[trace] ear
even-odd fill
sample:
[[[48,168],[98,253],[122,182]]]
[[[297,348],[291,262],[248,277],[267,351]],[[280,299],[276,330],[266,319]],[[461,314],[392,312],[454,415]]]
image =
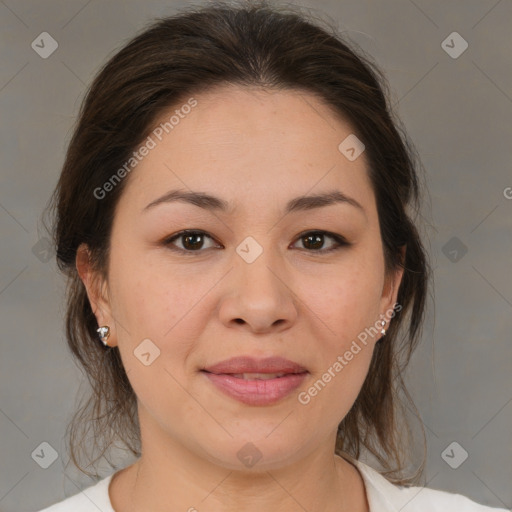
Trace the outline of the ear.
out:
[[[400,266],[386,277],[381,299],[381,314],[385,315],[386,322],[389,322],[389,315],[386,315],[387,312],[391,313],[397,301],[398,292],[402,279],[404,270],[403,266],[405,262],[406,246],[400,246],[401,260],[402,265]]]
[[[117,343],[115,332],[115,323],[112,315],[110,301],[108,293],[108,284],[103,277],[93,267],[89,248],[84,242],[78,247],[75,261],[77,270],[80,278],[84,284],[91,307],[99,326],[110,326],[110,336],[108,340],[108,346],[115,346]]]

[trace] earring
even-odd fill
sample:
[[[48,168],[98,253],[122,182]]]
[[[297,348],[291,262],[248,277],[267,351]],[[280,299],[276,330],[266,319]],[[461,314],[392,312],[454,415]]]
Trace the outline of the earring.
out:
[[[110,328],[107,326],[102,326],[97,329],[97,331],[101,340],[105,346],[109,346],[107,342],[108,337],[109,339],[110,333]]]
[[[384,336],[386,334],[386,330],[384,328],[385,324],[386,326],[386,322],[385,320],[381,320],[382,329],[381,330],[381,334]]]

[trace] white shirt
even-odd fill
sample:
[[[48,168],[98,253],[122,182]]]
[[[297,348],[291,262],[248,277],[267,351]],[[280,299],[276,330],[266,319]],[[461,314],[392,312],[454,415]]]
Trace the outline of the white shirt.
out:
[[[495,508],[479,504],[462,495],[418,486],[408,487],[398,486],[391,483],[373,468],[355,459],[349,458],[359,470],[364,481],[370,512],[511,512],[511,509]],[[38,512],[115,512],[109,499],[109,485],[113,474],[79,493]]]

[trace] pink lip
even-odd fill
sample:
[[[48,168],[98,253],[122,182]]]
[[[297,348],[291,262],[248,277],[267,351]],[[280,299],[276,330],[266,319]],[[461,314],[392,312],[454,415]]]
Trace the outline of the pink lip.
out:
[[[290,360],[280,357],[270,357],[259,359],[248,356],[238,356],[220,362],[212,366],[203,369],[209,372],[216,374],[258,373],[299,373],[308,371],[304,367]]]
[[[248,405],[269,405],[277,402],[289,394],[300,385],[308,374],[308,372],[300,373],[290,373],[284,376],[265,380],[247,380],[227,374],[218,374],[201,371],[216,387],[226,394],[239,401]]]
[[[299,364],[281,357],[271,357],[260,359],[247,356],[239,356],[218,363],[202,370],[203,374],[222,392],[243,403],[250,405],[269,405],[277,402],[289,394],[303,382],[309,372]],[[243,373],[283,373],[287,375],[270,379],[255,379],[247,380],[231,375]]]

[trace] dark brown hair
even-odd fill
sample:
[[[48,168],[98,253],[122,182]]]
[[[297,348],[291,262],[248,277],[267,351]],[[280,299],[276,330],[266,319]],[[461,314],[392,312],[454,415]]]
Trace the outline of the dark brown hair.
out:
[[[193,6],[171,17],[156,20],[121,49],[102,68],[91,85],[82,104],[60,177],[47,210],[53,214],[52,231],[58,266],[68,279],[66,330],[69,347],[86,374],[93,391],[78,409],[69,425],[69,444],[72,461],[85,473],[89,474],[81,465],[82,451],[86,461],[95,464],[119,438],[135,456],[140,456],[140,438],[135,395],[123,367],[118,348],[105,348],[97,337],[97,322],[75,264],[77,249],[82,242],[88,245],[94,267],[106,279],[108,275],[110,235],[115,208],[128,178],[124,178],[102,199],[95,198],[94,191],[105,184],[147,136],[163,113],[186,98],[217,85],[227,84],[285,90],[291,89],[314,94],[350,124],[358,138],[363,141],[378,212],[387,273],[403,265],[404,273],[397,300],[402,310],[390,321],[385,338],[376,344],[368,375],[352,408],[339,425],[335,451],[358,458],[363,447],[380,462],[382,472],[392,483],[410,484],[418,477],[403,477],[404,454],[410,454],[410,447],[404,436],[409,426],[399,421],[404,410],[400,394],[416,409],[401,377],[420,338],[424,318],[430,269],[412,213],[418,213],[420,204],[419,159],[388,102],[388,88],[384,76],[360,48],[343,40],[329,23],[311,19],[297,9],[274,6],[266,2],[247,2],[236,5],[219,2],[202,7]],[[88,452],[90,432],[97,457]],[[400,248],[407,245],[405,261],[400,257]],[[423,472],[425,451],[419,472]]]

